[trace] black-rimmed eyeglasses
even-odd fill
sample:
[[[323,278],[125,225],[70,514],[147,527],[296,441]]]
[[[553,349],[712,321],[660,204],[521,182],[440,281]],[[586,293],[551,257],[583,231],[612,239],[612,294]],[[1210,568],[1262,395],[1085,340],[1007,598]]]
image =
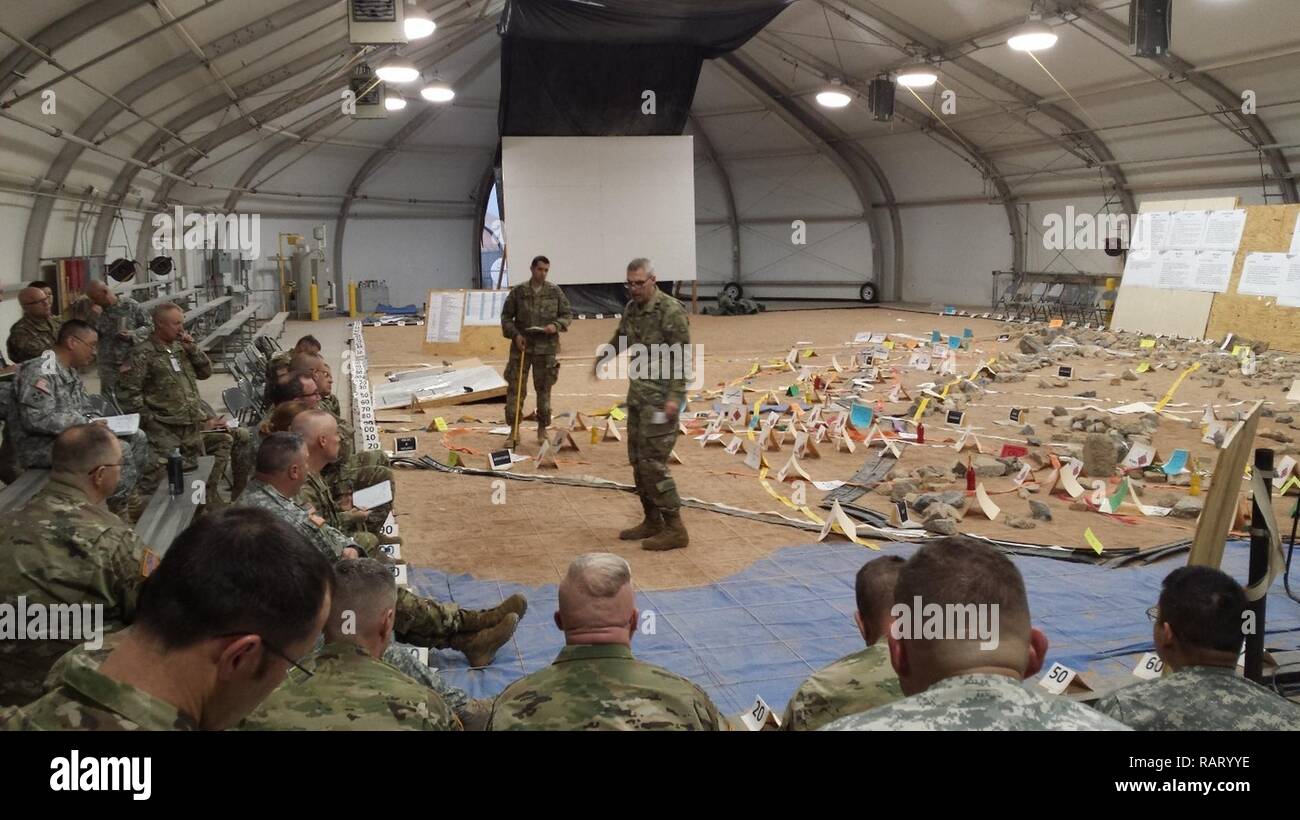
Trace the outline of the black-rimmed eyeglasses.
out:
[[[313,677],[314,673],[307,669],[298,661],[296,661],[290,657],[283,651],[262,636],[258,635],[261,640],[263,646],[272,654],[289,663],[292,667],[300,672],[307,678]],[[220,635],[215,637],[224,638],[241,637],[257,633],[243,632],[234,632]]]

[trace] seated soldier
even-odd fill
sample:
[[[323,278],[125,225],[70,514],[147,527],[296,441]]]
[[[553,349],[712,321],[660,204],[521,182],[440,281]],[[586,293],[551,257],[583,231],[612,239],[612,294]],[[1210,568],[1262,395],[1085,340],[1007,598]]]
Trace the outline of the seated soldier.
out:
[[[889,641],[890,658],[906,698],[828,723],[822,730],[1124,730],[1128,728],[1079,703],[1023,686],[1021,681],[1036,674],[1042,666],[1048,643],[1042,632],[1032,627],[1023,579],[1014,564],[993,547],[968,537],[954,536],[925,543],[904,565],[896,583]],[[942,612],[941,623],[916,626]]]
[[[70,426],[90,423],[96,414],[85,391],[79,372],[89,366],[96,356],[97,332],[85,323],[74,318],[61,325],[54,348],[22,365],[15,380],[9,427],[22,469],[49,468],[55,437]],[[143,473],[150,468],[149,441],[141,429],[121,440],[125,450],[118,490],[109,501],[110,508],[129,517],[138,517],[147,499],[141,499],[136,490]]]
[[[0,713],[0,730],[219,730],[235,726],[285,679],[288,670],[313,647],[329,614],[334,575],[329,561],[286,524],[261,510],[217,512],[196,522],[178,536],[142,591],[134,625],[97,669],[85,664],[66,664],[59,686],[29,705]]]
[[[512,683],[496,699],[487,727],[489,731],[522,730],[723,730],[727,725],[705,692],[695,684],[662,668],[634,659],[630,645],[639,623],[629,564],[619,556],[608,553],[588,553],[573,559],[559,588],[558,609],[554,616],[556,625],[565,633],[566,645],[552,665]]]
[[[365,550],[354,536],[344,534],[326,519],[295,502],[309,476],[313,465],[302,436],[296,433],[275,433],[264,439],[257,457],[257,472],[237,504],[237,508],[256,507],[269,511],[290,524],[332,560],[365,556]],[[434,648],[451,648],[464,653],[472,666],[487,666],[499,648],[510,639],[519,620],[527,609],[527,601],[522,595],[514,594],[491,610],[470,610],[420,597],[401,586],[398,592],[396,625],[397,638],[404,643]],[[316,414],[331,419],[325,411],[309,411],[306,415]]]
[[[333,380],[331,371],[319,355],[298,353],[294,358],[294,369],[310,371],[320,392],[320,407],[330,412],[338,425],[340,437],[340,451],[338,459],[324,468],[322,474],[327,486],[342,509],[351,510],[353,491],[364,489],[388,481],[393,489],[394,501],[371,509],[364,519],[353,519],[349,530],[363,530],[371,533],[383,540],[383,527],[395,501],[396,488],[389,460],[381,449],[356,450],[355,433],[351,422],[343,417],[337,396],[332,394]]]
[[[284,364],[288,365],[296,353],[310,353],[319,354],[323,348],[320,343],[313,335],[305,335],[296,342],[293,348],[276,353],[271,360],[272,365]]]
[[[113,494],[120,479],[124,455],[118,439],[103,425],[77,425],[67,428],[54,440],[50,477],[47,485],[9,520],[0,548],[0,600],[13,605],[22,597],[28,606],[102,605],[102,630],[112,633],[134,620],[142,581],[157,559],[127,523],[109,510],[104,501]],[[0,706],[30,702],[42,693],[41,682],[57,658],[79,642],[76,636],[49,636],[44,640],[5,640],[0,643]]]
[[[797,690],[787,706],[781,728],[787,730],[814,730],[838,718],[857,713],[900,699],[903,694],[890,662],[886,640],[892,620],[890,612],[894,602],[894,587],[905,560],[897,556],[883,556],[869,561],[860,568],[855,579],[856,612],[853,617],[867,647],[838,660],[812,675]]]
[[[1236,731],[1267,730],[1300,731],[1300,706],[1237,674],[1236,670],[1248,603],[1244,590],[1235,580],[1218,569],[1202,566],[1184,566],[1166,576],[1153,617],[1153,639],[1156,652],[1171,673],[1157,679],[1135,683],[1101,698],[1094,706],[1100,712],[1138,730],[1213,730]]]
[[[293,674],[242,723],[240,728],[255,730],[287,730],[380,731],[403,730],[447,731],[462,728],[440,696],[381,659],[392,642],[398,590],[388,567],[370,559],[345,559],[335,564],[335,579],[330,616],[325,625],[325,644],[304,664],[310,677],[298,681]]]

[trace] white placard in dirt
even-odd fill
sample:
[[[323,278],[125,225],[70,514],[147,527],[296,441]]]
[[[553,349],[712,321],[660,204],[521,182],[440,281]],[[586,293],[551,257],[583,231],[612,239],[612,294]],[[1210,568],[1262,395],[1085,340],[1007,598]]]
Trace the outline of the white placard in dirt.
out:
[[[1038,680],[1038,684],[1054,694],[1060,694],[1064,693],[1073,679],[1077,676],[1077,672],[1066,667],[1058,662],[1054,662],[1047,672]]]
[[[1163,668],[1163,662],[1155,652],[1147,652],[1140,657],[1133,671],[1133,675],[1145,680],[1153,680],[1158,679],[1162,676]]]

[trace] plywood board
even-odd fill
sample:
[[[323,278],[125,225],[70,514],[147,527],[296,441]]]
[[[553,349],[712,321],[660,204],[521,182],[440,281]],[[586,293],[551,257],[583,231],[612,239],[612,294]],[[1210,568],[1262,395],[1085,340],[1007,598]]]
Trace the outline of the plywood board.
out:
[[[1237,289],[1246,255],[1257,252],[1288,253],[1293,232],[1300,214],[1300,205],[1265,205],[1247,207],[1247,221],[1227,292],[1216,296],[1209,318],[1207,333],[1210,338],[1225,338],[1227,333],[1234,333],[1247,339],[1267,341],[1271,347],[1287,351],[1300,351],[1300,308],[1278,307],[1275,297],[1262,297],[1238,294]]]
[[[407,378],[398,381],[373,383],[374,404],[377,414],[390,409],[410,406],[413,395],[418,398],[422,407],[433,407],[477,401],[505,395],[506,382],[492,367],[479,366],[462,369]]]
[[[1144,333],[1155,333],[1186,338],[1204,338],[1215,297],[1214,293],[1127,285],[1120,284],[1110,326],[1114,330]],[[1139,207],[1139,212],[1192,210],[1226,210],[1238,207],[1238,200],[1234,197],[1143,202]]]
[[[1188,565],[1219,568],[1229,531],[1236,516],[1242,483],[1241,478],[1252,454],[1263,402],[1256,402],[1241,428],[1219,455],[1215,465],[1211,486],[1198,522],[1197,530],[1189,556]]]

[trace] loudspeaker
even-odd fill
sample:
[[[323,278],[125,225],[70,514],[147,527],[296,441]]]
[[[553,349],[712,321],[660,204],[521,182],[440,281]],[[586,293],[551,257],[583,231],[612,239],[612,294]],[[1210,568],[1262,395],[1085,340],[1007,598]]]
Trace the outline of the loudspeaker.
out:
[[[1171,40],[1172,0],[1131,0],[1129,15],[1130,41],[1133,55],[1146,58],[1157,58],[1165,56],[1169,50]]]
[[[868,105],[875,121],[890,122],[893,118],[896,87],[894,81],[885,76],[881,76],[874,79],[869,83],[868,96]]]

